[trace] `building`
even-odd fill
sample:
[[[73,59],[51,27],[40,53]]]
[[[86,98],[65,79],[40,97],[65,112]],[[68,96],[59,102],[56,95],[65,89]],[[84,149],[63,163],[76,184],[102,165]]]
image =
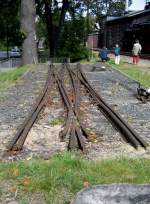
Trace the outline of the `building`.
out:
[[[115,45],[115,44],[119,44],[121,48],[122,51],[127,52],[131,52],[134,43],[137,38],[140,42],[142,46],[142,54],[150,54],[150,4],[150,0],[146,0],[145,5],[145,10],[137,11],[126,11],[122,16],[118,17],[104,17],[103,23],[101,24],[102,28],[99,33],[93,33],[89,35],[88,42],[88,47],[94,49],[98,49],[104,46],[105,46],[109,49],[113,49]]]
[[[126,13],[124,16],[119,17],[115,17],[107,18],[107,19],[105,23],[105,27],[103,35],[104,35],[103,39],[101,39],[106,46],[110,49],[112,49],[115,45],[117,43],[119,44],[122,50],[122,51],[129,52],[132,50],[133,44],[134,43],[136,39],[138,39],[142,45],[143,50],[141,51],[145,54],[150,54],[150,9],[139,11]]]

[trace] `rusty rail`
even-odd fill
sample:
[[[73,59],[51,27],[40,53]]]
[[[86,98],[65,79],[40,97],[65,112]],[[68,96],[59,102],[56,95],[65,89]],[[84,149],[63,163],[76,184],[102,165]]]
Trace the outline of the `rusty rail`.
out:
[[[54,69],[54,65],[50,65],[46,82],[44,88],[42,92],[38,98],[36,103],[28,117],[21,126],[15,136],[11,142],[8,147],[8,152],[13,151],[18,151],[22,149],[28,133],[32,127],[42,109],[44,108],[46,98],[49,94],[50,88],[55,79],[63,102],[65,106],[67,111],[66,122],[63,130],[58,134],[63,141],[69,134],[69,140],[68,149],[72,149],[77,148],[82,149],[80,150],[85,151],[85,141],[89,139],[88,133],[80,117],[80,108],[79,110],[80,102],[80,88],[82,84],[88,92],[90,96],[99,109],[107,118],[121,133],[123,137],[126,141],[130,143],[136,148],[139,146],[146,148],[147,144],[127,122],[116,112],[111,108],[93,88],[86,77],[81,68],[81,65],[78,63],[76,71],[71,70],[69,64],[63,64],[62,69],[58,72]],[[71,80],[71,91],[73,96],[71,101],[67,92],[67,89],[64,82],[64,70],[66,70]],[[63,73],[62,71],[63,68]]]
[[[136,148],[139,146],[141,146],[145,148],[147,147],[147,144],[137,133],[119,114],[120,113],[115,112],[101,97],[91,86],[82,70],[80,65],[78,65],[78,67],[80,74],[80,79],[82,83],[86,88],[89,92],[91,96],[95,101],[100,110],[101,110],[108,119],[109,120],[113,123],[122,134],[125,139],[129,142]]]
[[[20,151],[22,148],[26,139],[26,138],[36,119],[44,106],[44,101],[45,99],[50,86],[50,83],[52,83],[52,69],[53,65],[50,65],[49,69],[48,70],[47,79],[44,88],[42,92],[38,98],[37,101],[28,117],[27,118],[20,127],[18,131],[10,143],[7,148],[9,153],[10,150],[11,151]]]
[[[72,149],[71,150],[77,147],[82,150],[84,151],[85,149],[85,145],[84,138],[82,133],[83,133],[85,137],[85,133],[84,128],[82,124],[76,109],[75,110],[76,103],[74,100],[72,103],[68,96],[66,88],[63,82],[58,75],[54,74],[55,79],[57,83],[60,93],[60,94],[62,97],[62,99],[67,109],[67,116],[65,128],[60,132],[60,138],[63,140],[68,134],[69,136],[69,140],[68,149]],[[79,122],[79,126],[78,124]],[[82,132],[81,131],[82,129]]]

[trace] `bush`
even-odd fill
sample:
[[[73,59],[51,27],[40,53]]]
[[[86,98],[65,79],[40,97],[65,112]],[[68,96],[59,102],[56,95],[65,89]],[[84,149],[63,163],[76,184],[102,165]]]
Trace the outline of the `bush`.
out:
[[[69,57],[71,61],[72,62],[76,62],[83,59],[87,59],[88,57],[88,50],[87,48],[80,45],[79,46],[71,47],[70,48],[70,49],[66,47],[62,49],[59,53],[60,56],[63,57]]]

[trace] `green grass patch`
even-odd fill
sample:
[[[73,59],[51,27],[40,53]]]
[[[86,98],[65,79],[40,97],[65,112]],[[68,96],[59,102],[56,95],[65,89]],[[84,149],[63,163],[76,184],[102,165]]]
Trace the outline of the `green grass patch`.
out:
[[[50,127],[51,126],[61,125],[64,124],[64,118],[58,118],[51,120],[49,123]]]
[[[150,161],[145,159],[126,159],[124,158],[116,160],[90,161],[82,159],[77,155],[69,153],[62,154],[58,154],[51,159],[46,161],[40,160],[21,161],[8,164],[1,163],[0,170],[0,180],[5,180],[13,182],[18,188],[18,189],[23,191],[24,193],[31,192],[43,193],[47,204],[69,204],[75,193],[82,189],[84,187],[85,183],[91,185],[101,184],[122,183],[132,183],[139,184],[150,183]]]
[[[21,77],[29,68],[28,66],[22,66],[24,67],[17,68],[17,69],[6,72],[0,72],[0,91],[2,91],[8,88],[9,87]]]
[[[150,87],[150,70],[147,69],[143,67],[141,67],[131,64],[125,62],[121,62],[119,65],[115,65],[114,60],[110,60],[108,63],[114,68],[118,70],[129,77],[130,78],[134,80],[139,81],[143,86],[147,88]]]

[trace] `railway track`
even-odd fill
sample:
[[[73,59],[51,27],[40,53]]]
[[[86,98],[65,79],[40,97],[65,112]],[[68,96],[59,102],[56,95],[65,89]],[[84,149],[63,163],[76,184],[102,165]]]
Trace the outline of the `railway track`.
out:
[[[28,133],[32,127],[37,118],[39,114],[43,108],[44,107],[46,98],[50,87],[53,81],[52,78],[52,74],[51,72],[52,66],[50,66],[48,71],[47,78],[44,88],[42,92],[38,98],[31,112],[27,118],[24,122],[20,127],[18,131],[13,139],[8,146],[8,151],[20,151],[23,147],[25,141],[28,134]]]
[[[77,149],[81,149],[83,152],[86,151],[86,143],[89,139],[89,133],[83,122],[81,116],[80,118],[81,112],[80,108],[81,104],[81,96],[83,93],[80,89],[84,89],[85,94],[89,97],[90,101],[96,106],[99,111],[103,113],[108,120],[113,124],[115,128],[120,131],[122,137],[129,143],[134,147],[137,148],[141,146],[146,149],[147,144],[127,122],[116,112],[111,108],[93,88],[90,84],[88,80],[82,70],[80,64],[73,70],[71,69],[69,64],[64,64],[60,70],[57,70],[55,66],[51,64],[48,71],[48,74],[45,86],[34,107],[27,119],[24,122],[8,146],[8,152],[10,153],[14,151],[18,151],[22,150],[25,141],[29,132],[41,111],[46,105],[46,101],[50,94],[51,87],[53,86],[53,83],[56,83],[63,102],[66,115],[65,124],[63,130],[59,134],[61,140],[68,139],[68,150]]]

